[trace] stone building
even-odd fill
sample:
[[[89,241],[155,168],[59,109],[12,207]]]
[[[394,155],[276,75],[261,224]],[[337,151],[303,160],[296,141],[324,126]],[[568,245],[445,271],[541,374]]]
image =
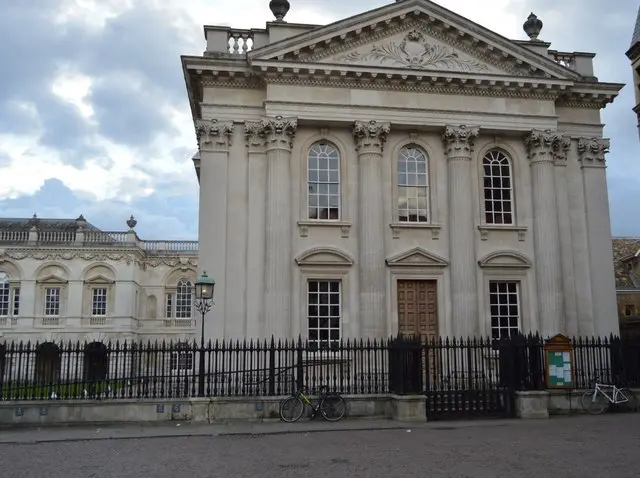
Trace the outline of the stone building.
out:
[[[613,238],[613,244],[618,312],[621,333],[629,333],[638,334],[640,331],[640,238]]]
[[[41,219],[35,216],[30,219],[0,219],[0,339],[7,342],[25,340],[44,342],[76,341],[104,343],[110,340],[184,340],[195,337],[197,317],[193,315],[193,284],[196,279],[197,255],[197,241],[144,241],[135,232],[136,220],[132,217],[127,221],[128,231],[108,232],[96,228],[81,216],[77,220]]]
[[[639,6],[638,14],[632,38],[630,47],[626,54],[632,64],[633,85],[635,96],[635,106],[633,109],[638,119],[638,130],[640,136],[640,8]]]
[[[618,330],[605,160],[610,141],[604,139],[600,111],[614,99],[623,85],[600,82],[593,71],[593,53],[570,53],[550,49],[550,44],[538,39],[543,23],[532,13],[523,26],[529,40],[509,40],[427,0],[403,0],[327,25],[292,24],[282,20],[290,6],[286,0],[269,2],[276,19],[262,28],[239,30],[224,26],[205,26],[206,50],[203,55],[181,57],[199,148],[194,161],[200,184],[200,266],[216,279],[216,305],[206,320],[207,336],[246,337],[304,337],[326,344],[339,338],[387,336],[401,332],[434,336],[504,335],[519,331],[579,334],[607,334]]]

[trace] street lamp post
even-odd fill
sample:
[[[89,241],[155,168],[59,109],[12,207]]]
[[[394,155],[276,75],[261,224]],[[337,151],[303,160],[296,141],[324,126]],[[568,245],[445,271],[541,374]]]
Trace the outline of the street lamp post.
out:
[[[205,270],[195,284],[195,296],[196,300],[195,307],[201,314],[201,340],[199,358],[199,378],[198,397],[205,397],[205,364],[204,323],[205,315],[211,308],[213,304],[213,299],[215,282],[212,278],[208,277]]]

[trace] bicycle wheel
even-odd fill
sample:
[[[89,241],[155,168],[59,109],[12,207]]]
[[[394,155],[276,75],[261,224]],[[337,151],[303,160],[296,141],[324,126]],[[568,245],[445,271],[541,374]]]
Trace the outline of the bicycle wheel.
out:
[[[626,388],[619,389],[617,400],[622,401],[617,403],[620,409],[627,411],[637,411],[637,400],[634,393],[630,389]]]
[[[593,390],[586,390],[581,397],[581,404],[584,410],[588,413],[593,415],[597,415],[603,412],[606,406],[608,401],[601,392]]]
[[[320,405],[320,411],[323,418],[329,421],[340,421],[344,416],[347,408],[345,400],[339,395],[335,394],[324,396]]]
[[[293,423],[300,419],[303,413],[304,409],[304,405],[302,401],[299,397],[289,397],[281,402],[280,407],[280,416],[282,420],[288,423]]]

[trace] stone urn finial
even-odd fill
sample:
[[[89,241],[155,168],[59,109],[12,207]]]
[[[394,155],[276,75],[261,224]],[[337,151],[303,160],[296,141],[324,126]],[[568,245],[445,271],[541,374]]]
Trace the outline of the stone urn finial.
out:
[[[537,40],[543,26],[543,22],[532,12],[528,17],[526,22],[523,24],[523,28],[527,35],[529,36],[530,40]]]
[[[285,21],[283,19],[289,10],[290,8],[290,4],[288,0],[270,0],[269,6],[272,12],[276,18],[276,21],[281,22]]]
[[[129,219],[126,222],[127,225],[131,230],[135,228],[137,224],[137,220],[135,219],[133,215],[131,215]]]

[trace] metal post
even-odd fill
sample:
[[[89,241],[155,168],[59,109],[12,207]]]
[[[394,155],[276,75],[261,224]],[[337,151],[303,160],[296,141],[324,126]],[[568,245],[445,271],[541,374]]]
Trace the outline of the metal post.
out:
[[[205,365],[204,342],[204,328],[205,310],[206,309],[202,308],[201,313],[201,341],[199,359],[199,386],[198,397],[205,397]]]

